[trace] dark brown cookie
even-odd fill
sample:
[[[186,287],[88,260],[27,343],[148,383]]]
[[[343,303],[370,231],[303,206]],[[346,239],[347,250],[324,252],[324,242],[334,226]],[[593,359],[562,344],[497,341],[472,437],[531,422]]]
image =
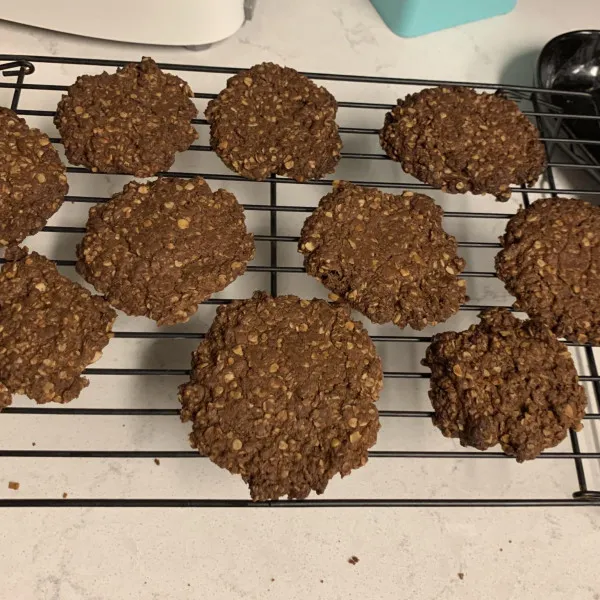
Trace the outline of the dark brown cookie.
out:
[[[93,171],[130,174],[140,177],[148,177],[169,169],[174,161],[176,152],[186,151],[198,136],[191,120],[197,116],[197,110],[191,98],[193,94],[186,82],[176,76],[162,72],[151,58],[144,58],[140,63],[132,63],[117,70],[116,74],[84,75],[79,77],[59,103],[54,121],[61,134],[68,160],[73,164],[84,165]]]
[[[12,402],[11,394],[6,386],[0,382],[0,410],[10,405]]]
[[[130,182],[106,204],[93,207],[90,211],[86,234],[78,248],[77,271],[115,306],[130,315],[146,316],[157,321],[159,325],[168,325],[186,321],[196,312],[199,304],[214,293],[223,289],[244,272],[254,253],[253,235],[247,233],[243,208],[232,194],[222,189],[213,193],[203,178],[194,179],[162,178],[146,183]]]
[[[336,182],[333,192],[324,197],[317,208],[304,224],[298,250],[305,255],[304,265],[308,273],[317,278],[336,295],[330,299],[342,299],[377,323],[393,322],[401,328],[408,326],[419,330],[446,320],[455,313],[466,299],[466,282],[457,278],[466,262],[457,255],[456,239],[442,229],[442,210],[428,196],[406,192],[401,195],[394,195],[344,182]]]
[[[426,89],[408,96],[386,115],[384,126],[380,133],[381,145],[390,158],[402,163],[403,170],[423,182],[451,193],[494,194],[499,201],[507,200],[511,196],[510,184],[533,185],[541,174],[545,165],[545,151],[536,128],[519,109],[516,103],[497,94],[479,93],[464,87],[441,87]]]
[[[446,437],[460,438],[461,445],[485,450],[499,443],[506,454],[516,457],[518,462],[535,458],[545,449],[554,447],[564,439],[569,429],[581,430],[586,404],[586,397],[567,347],[556,339],[548,328],[531,320],[519,320],[506,309],[497,308],[483,312],[480,316],[481,322],[462,332],[448,332],[435,335],[422,364],[432,369],[432,376],[429,394],[435,413],[433,421]]]
[[[293,69],[270,63],[263,63],[241,72],[228,80],[227,87],[207,106],[206,117],[210,124],[211,146],[229,168],[249,179],[263,180],[273,174],[286,176],[301,181],[308,179],[318,179],[334,171],[339,160],[342,144],[335,118],[338,104],[330,93]]]
[[[59,274],[54,264],[46,258],[34,252],[30,254],[13,247],[7,251],[7,261],[0,272],[0,380],[11,394],[25,394],[38,403],[54,402],[65,403],[75,399],[90,382],[80,375],[87,366],[97,361],[112,335],[111,330],[116,314],[105,300]]]
[[[0,107],[0,247],[21,242],[25,237],[35,234],[45,226],[47,221],[61,206],[68,189],[66,170],[48,137],[38,129],[29,128],[26,121],[7,108]]]
[[[505,283],[507,290],[517,298],[516,307],[551,328],[556,335],[575,342],[600,344],[600,208],[582,200],[563,198],[539,199],[525,210],[521,210],[508,221],[505,235],[500,239],[504,249],[496,256],[496,266],[498,277]]]
[[[304,498],[313,490],[322,493],[333,476],[339,473],[344,476],[367,462],[369,448],[375,443],[380,425],[375,404],[382,385],[381,363],[371,340],[361,324],[351,320],[348,308],[332,306],[321,300],[302,300],[294,296],[271,297],[258,291],[252,299],[237,301],[219,308],[211,329],[193,356],[193,369],[190,383],[181,386],[182,420],[193,422],[192,445],[218,465],[240,475],[249,486],[252,499],[256,501],[276,499],[282,496]]]

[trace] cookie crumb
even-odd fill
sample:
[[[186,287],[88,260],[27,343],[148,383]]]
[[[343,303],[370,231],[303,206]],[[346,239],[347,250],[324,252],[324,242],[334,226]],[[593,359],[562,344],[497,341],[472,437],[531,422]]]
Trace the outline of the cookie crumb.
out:
[[[274,582],[275,580],[275,578],[271,578],[271,582]]]
[[[32,442],[32,446],[35,447],[36,446],[36,442]]]
[[[67,492],[63,492],[62,497],[64,499],[66,499],[68,495]]]
[[[157,458],[156,459],[155,457],[154,462],[158,467],[160,464],[160,460]]]
[[[359,558],[357,556],[353,555],[348,559],[348,563],[354,565],[355,565],[359,562]]]
[[[18,482],[13,481],[9,481],[8,486],[9,489],[17,491],[20,487],[20,483]]]
[[[464,573],[462,572],[460,572],[457,574],[460,580],[463,580],[464,578]]]

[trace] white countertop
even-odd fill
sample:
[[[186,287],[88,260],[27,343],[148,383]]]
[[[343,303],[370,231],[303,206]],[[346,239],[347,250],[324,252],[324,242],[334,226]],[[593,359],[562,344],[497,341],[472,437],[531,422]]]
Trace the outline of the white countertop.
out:
[[[161,509],[64,508],[0,508],[0,598],[20,600],[192,599],[295,599],[451,600],[600,599],[600,512],[598,508],[411,508]],[[255,18],[232,38],[199,53],[182,48],[144,47],[82,39],[0,22],[0,53],[128,59],[149,55],[161,62],[239,66],[270,60],[302,70],[402,77],[530,84],[537,54],[546,41],[561,32],[600,25],[599,11],[591,0],[522,0],[510,15],[414,39],[399,39],[386,28],[367,0],[260,0]],[[4,498],[56,498],[67,492],[70,498],[248,497],[242,481],[200,459],[162,459],[159,467],[150,459],[72,459],[1,458],[0,496]],[[333,481],[325,497],[486,498],[567,498],[576,488],[575,468],[570,460],[539,460],[522,466],[507,460],[374,459],[347,479]],[[0,420],[0,448],[35,449],[187,450],[186,428],[174,417],[125,417],[5,414]],[[176,407],[177,377],[145,382],[130,377],[95,378],[76,404],[82,407]],[[152,366],[187,368],[194,342],[174,345],[114,340],[97,367]],[[398,419],[384,425],[378,449],[451,449],[459,446],[441,436],[427,420]],[[382,406],[427,410],[426,383],[406,382],[382,398]],[[473,221],[448,225],[460,240],[495,241],[504,224]],[[482,210],[514,212],[518,198],[499,206],[492,201],[434,194],[446,209]],[[362,89],[327,85],[340,98],[393,103],[396,91],[385,86]],[[98,176],[91,190],[88,180],[71,177],[71,194],[106,195],[120,188],[123,178]],[[76,236],[60,241],[40,233],[29,245],[59,258],[72,258]],[[469,290],[474,303],[511,303],[500,285],[492,281]],[[65,205],[51,223],[83,225],[88,205]],[[278,198],[286,204],[301,204],[297,189],[305,190],[316,203],[323,187],[284,186]],[[265,184],[236,184],[229,187],[246,201],[264,202]],[[382,352],[397,370],[416,370],[419,357]],[[251,274],[228,290],[229,297],[265,285],[259,274]],[[308,279],[293,283],[282,280],[282,287],[305,295],[322,294],[322,289]],[[53,83],[70,84],[81,69],[53,68]],[[23,96],[23,106],[51,109],[58,98]],[[355,163],[341,167],[341,176],[358,179],[375,173]],[[586,461],[589,483],[600,489],[600,461]],[[205,329],[213,314],[202,309],[186,330]],[[145,320],[123,319],[117,329],[153,329]],[[302,220],[280,221],[280,234],[296,235]],[[494,255],[481,251],[465,255],[470,262],[489,261]],[[208,157],[205,169],[226,173],[215,157]],[[223,79],[206,78],[206,87],[217,92]],[[447,327],[462,327],[468,323],[457,316]],[[21,482],[18,492],[7,489],[8,480]],[[0,104],[9,103],[10,95],[0,88]],[[265,223],[250,219],[251,226],[260,229]],[[361,561],[353,567],[347,559],[354,555]],[[359,117],[340,111],[348,122]],[[48,120],[37,123],[53,133]],[[382,114],[373,115],[373,128]],[[32,405],[20,399],[15,406]],[[298,264],[292,251],[288,261]]]

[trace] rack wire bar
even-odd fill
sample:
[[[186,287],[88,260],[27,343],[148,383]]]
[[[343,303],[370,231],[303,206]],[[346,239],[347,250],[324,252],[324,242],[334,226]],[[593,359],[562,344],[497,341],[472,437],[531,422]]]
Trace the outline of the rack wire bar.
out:
[[[579,487],[571,497],[545,498],[430,498],[315,498],[256,503],[249,500],[196,498],[0,498],[0,507],[94,507],[163,508],[326,507],[553,507],[600,506],[600,491],[589,490],[586,466],[600,459],[600,451],[582,451],[578,433],[570,431],[570,451],[547,451],[541,454],[540,460],[555,462],[573,461]],[[530,195],[600,195],[598,173],[600,167],[586,151],[573,150],[573,143],[583,148],[600,144],[598,139],[572,140],[562,127],[562,120],[600,120],[600,116],[564,113],[552,104],[552,95],[561,94],[576,97],[590,97],[586,92],[560,92],[528,86],[510,86],[481,82],[477,83],[346,75],[323,73],[304,73],[314,80],[364,84],[426,87],[439,85],[452,86],[460,85],[499,92],[524,103],[523,112],[537,121],[547,153],[546,187],[512,187],[513,193],[521,195],[524,207],[530,204]],[[298,235],[282,235],[283,218],[290,213],[310,213],[314,208],[308,205],[280,204],[279,184],[296,185],[295,181],[284,178],[267,178],[268,200],[267,204],[244,204],[245,211],[268,213],[268,232],[255,235],[256,242],[268,244],[268,264],[251,266],[248,271],[267,274],[269,291],[275,296],[281,288],[281,274],[303,274],[302,267],[281,265],[280,243],[297,243]],[[20,115],[53,118],[55,111],[20,107],[23,90],[63,92],[67,86],[50,83],[29,83],[28,77],[50,64],[107,67],[121,67],[128,61],[32,56],[0,55],[0,88],[12,90],[11,108]],[[83,461],[100,459],[129,460],[203,458],[195,451],[91,449],[73,448],[69,450],[0,448],[0,459],[39,460],[50,459]],[[178,417],[178,408],[81,408],[74,406],[10,406],[3,411],[6,417],[45,415],[72,417]],[[375,450],[369,453],[370,458],[379,461],[398,460],[515,460],[498,451],[450,450]],[[590,384],[590,408],[585,417],[586,428],[597,426],[600,433],[600,371],[595,359],[593,346],[569,342],[570,347],[578,348],[585,358],[587,370],[581,372],[580,380]],[[88,376],[152,376],[181,378],[189,375],[189,369],[169,368],[92,368],[86,370]],[[202,340],[204,332],[152,331],[115,331],[115,338],[123,340]],[[371,335],[375,343],[411,345],[430,343],[431,335]],[[381,409],[379,413],[382,420],[431,419],[431,410]],[[172,71],[230,75],[238,72],[238,68],[169,64],[160,67]],[[444,212],[447,219],[472,219],[507,220],[513,213],[494,213],[457,210]],[[556,174],[565,170],[590,174],[590,186],[557,187]],[[253,183],[234,173],[171,172],[160,174],[172,177],[193,177],[200,174],[208,180]],[[395,189],[428,190],[432,187],[416,182],[368,180],[354,182],[361,185]],[[343,100],[338,105],[349,110],[385,111],[392,104]],[[383,374],[388,380],[429,380],[429,372],[389,370]],[[343,160],[388,161],[384,154],[369,152],[343,152]],[[44,228],[44,232],[60,235],[82,235],[85,227],[52,225]],[[74,204],[94,204],[108,201],[108,197],[69,195],[65,200]],[[497,242],[459,241],[460,248],[497,250],[500,246]],[[341,134],[377,135],[379,130],[366,127],[342,126]],[[470,270],[462,274],[474,280],[495,278],[494,271]],[[82,167],[69,167],[67,172],[90,177],[97,175]],[[481,311],[489,306],[467,304],[460,307],[463,312]],[[230,298],[213,298],[204,303],[215,306],[230,303]],[[307,181],[303,185],[331,186],[332,180]],[[57,266],[74,267],[75,260],[55,259]],[[196,144],[190,150],[197,152],[210,152],[210,146]],[[201,92],[194,94],[197,99],[213,99],[216,94]],[[202,127],[207,125],[206,119],[198,118],[193,123]],[[61,144],[60,138],[54,137],[52,143]]]

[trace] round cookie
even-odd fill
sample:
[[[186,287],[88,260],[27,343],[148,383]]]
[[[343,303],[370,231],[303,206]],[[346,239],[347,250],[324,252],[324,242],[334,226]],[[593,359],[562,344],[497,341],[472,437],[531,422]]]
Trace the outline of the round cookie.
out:
[[[427,89],[414,94],[410,94],[386,115],[384,126],[380,133],[380,144],[391,159],[401,162],[403,170],[425,183],[451,193],[493,194],[497,200],[504,201],[511,197],[510,185],[534,185],[545,167],[545,151],[537,129],[520,110],[516,103],[497,94],[479,93],[467,87],[440,87]]]
[[[86,233],[77,250],[77,271],[115,306],[129,315],[148,316],[162,326],[187,321],[205,299],[223,289],[246,270],[247,263],[255,256],[253,236],[247,233],[243,208],[232,194],[222,189],[213,193],[203,178],[162,178],[146,183],[130,182],[106,204],[95,206],[90,210]]]
[[[215,321],[193,356],[191,382],[181,386],[182,420],[193,422],[191,444],[218,465],[242,477],[249,486],[252,499],[256,501],[272,500],[286,495],[290,498],[306,498],[312,489],[321,494],[334,474],[347,475],[367,462],[369,448],[374,445],[380,425],[375,404],[382,386],[382,368],[373,343],[360,323],[351,321],[348,308],[333,306],[321,300],[302,300],[294,296],[271,297],[258,291],[252,298],[219,307]]]
[[[25,394],[38,403],[54,402],[65,403],[75,399],[90,382],[81,374],[85,368],[98,360],[112,336],[111,329],[117,314],[102,297],[91,295],[89,291],[60,274],[50,260],[34,252],[29,254],[12,246],[7,252],[7,261],[0,272],[0,380],[8,392],[15,394]]]
[[[342,144],[335,118],[338,104],[330,93],[293,69],[270,63],[263,63],[241,72],[228,80],[226,88],[207,106],[206,117],[210,124],[211,146],[229,168],[249,179],[263,180],[273,174],[285,176],[301,181],[320,178],[334,171],[339,160]]]
[[[308,273],[317,278],[335,294],[330,299],[342,299],[377,323],[393,322],[401,328],[408,326],[418,330],[444,321],[458,311],[461,304],[466,301],[466,282],[458,278],[466,263],[457,254],[456,239],[442,229],[442,210],[428,196],[406,192],[401,195],[394,195],[344,182],[336,182],[333,192],[325,196],[305,223],[300,237],[299,251],[305,255],[304,264]]]
[[[496,268],[498,276],[505,284],[508,291],[517,298],[515,307],[548,326],[556,335],[575,342],[600,344],[600,208],[582,200],[570,198],[549,198],[536,201],[529,208],[520,211],[508,221],[505,235],[501,239],[503,250],[496,256]]]
[[[433,421],[446,437],[459,438],[461,445],[485,450],[499,443],[506,454],[516,457],[518,462],[535,458],[545,449],[554,447],[565,438],[569,429],[581,430],[586,404],[586,397],[567,347],[556,339],[548,328],[531,320],[519,320],[506,309],[497,308],[480,313],[481,322],[462,332],[448,332],[435,335],[422,363],[433,371],[429,395],[435,412]]]
[[[162,72],[151,58],[146,57],[139,63],[130,63],[113,74],[81,75],[59,102],[54,122],[61,134],[67,158],[72,164],[83,165],[94,171],[129,174],[139,177],[150,177],[161,171],[167,171],[173,164],[176,152],[186,151],[198,136],[191,120],[197,116],[197,110],[191,98],[193,94],[186,82],[176,76]]]
[[[35,234],[45,226],[47,221],[61,206],[68,189],[66,170],[48,137],[38,129],[33,129],[28,126],[25,120],[9,109],[0,107],[0,247],[21,242],[25,237]]]

